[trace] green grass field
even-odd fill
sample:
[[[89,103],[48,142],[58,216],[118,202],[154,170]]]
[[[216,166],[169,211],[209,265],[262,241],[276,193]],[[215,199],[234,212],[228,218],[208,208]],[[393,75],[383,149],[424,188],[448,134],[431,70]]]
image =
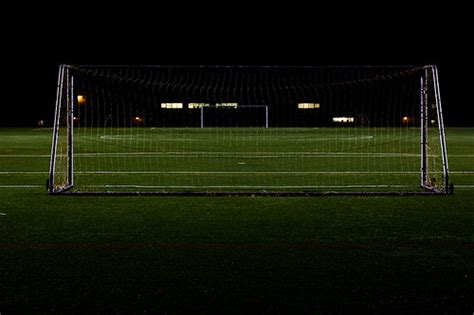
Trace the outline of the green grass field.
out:
[[[447,128],[447,140],[452,181],[455,185],[455,194],[446,196],[361,196],[273,197],[51,196],[46,194],[44,182],[48,172],[51,129],[0,129],[0,312],[81,312],[85,311],[114,312],[236,312],[246,309],[268,312],[370,311],[473,313],[474,304],[474,128]],[[236,141],[218,142],[245,148],[251,155],[228,157],[220,164],[222,153],[208,166],[214,171],[244,168],[249,171],[262,167],[270,172],[282,169],[301,172],[300,177],[311,185],[319,185],[318,179],[303,172],[321,170],[309,162],[316,160],[334,164],[337,157],[329,156],[297,162],[290,155],[281,166],[271,163],[251,164],[266,158],[250,156],[256,152],[285,152],[296,139],[289,139],[278,149],[278,143],[266,148],[264,142],[257,148]],[[207,147],[184,141],[170,141],[164,149],[168,171],[197,172],[194,167],[184,168],[188,159],[200,159],[184,156],[169,156],[169,152],[189,152],[191,145],[199,158],[210,158],[217,152],[229,152],[229,148]],[[110,166],[121,168],[125,162],[113,157],[87,158],[87,146],[81,147],[87,136],[79,134],[77,168],[85,173],[91,160],[100,171],[107,171]],[[417,147],[415,141],[413,146],[404,147],[408,156],[367,162],[367,157],[356,157],[360,172],[367,167],[387,166],[412,172],[412,161],[403,166]],[[288,176],[273,174],[256,180],[255,186],[287,183]],[[149,170],[145,157],[126,157],[139,170]],[[329,143],[327,152],[347,152],[355,147],[352,141],[334,149]],[[120,139],[94,137],[89,142],[103,148],[106,141],[124,141]],[[170,181],[187,186],[191,176],[170,176]],[[389,140],[382,143],[371,153],[390,152]],[[95,175],[84,173],[78,180],[96,182]],[[216,179],[205,175],[196,184],[208,183]],[[362,138],[355,139],[363,147],[369,140]],[[306,143],[301,152],[311,152],[311,146]],[[391,179],[398,181],[406,176],[393,174]],[[352,167],[350,158],[345,157],[344,165]],[[150,176],[152,185],[160,185],[154,176]],[[383,139],[383,131],[379,131],[377,139]],[[141,143],[136,152],[144,152]],[[117,148],[109,145],[110,154]],[[338,171],[337,163],[330,169]],[[202,170],[207,165],[197,164]]]
[[[420,161],[419,128],[207,128],[76,128],[74,139],[75,191],[218,191],[222,192],[235,191],[291,191],[295,192],[316,191],[421,191],[419,175]],[[439,185],[443,184],[441,158],[437,130],[433,128],[429,138],[429,177],[436,179]],[[58,149],[59,154],[56,183],[64,183],[67,172],[66,151],[66,137],[61,134]],[[22,162],[27,168],[34,157],[41,159],[48,158],[47,154],[36,154],[18,156],[10,155],[18,167]]]

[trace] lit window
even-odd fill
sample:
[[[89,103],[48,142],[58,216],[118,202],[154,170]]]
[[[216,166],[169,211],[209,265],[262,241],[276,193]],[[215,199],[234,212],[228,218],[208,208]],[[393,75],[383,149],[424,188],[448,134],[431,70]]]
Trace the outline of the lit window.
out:
[[[189,103],[188,106],[189,109],[198,109],[203,107],[207,107],[211,105],[207,103]]]
[[[350,123],[354,122],[354,117],[333,117],[333,122],[342,123]]]
[[[166,109],[182,109],[183,107],[183,103],[161,103],[161,108]]]
[[[320,108],[320,104],[318,103],[298,103],[298,109],[318,109]]]
[[[238,103],[216,103],[216,107],[237,107],[238,105]]]

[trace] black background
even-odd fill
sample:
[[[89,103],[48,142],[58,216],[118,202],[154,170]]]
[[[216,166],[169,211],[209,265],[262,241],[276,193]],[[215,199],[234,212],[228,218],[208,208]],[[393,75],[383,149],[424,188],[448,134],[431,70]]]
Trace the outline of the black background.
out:
[[[304,5],[265,3],[215,3],[203,8],[203,3],[193,5],[182,3],[173,5],[160,3],[154,5],[126,7],[116,3],[101,7],[83,2],[77,5],[48,7],[38,5],[14,9],[10,12],[13,23],[6,21],[1,23],[5,34],[2,45],[4,64],[2,75],[3,87],[0,115],[0,126],[35,126],[37,119],[52,121],[58,64],[154,64],[219,65],[228,64],[251,65],[405,65],[436,64],[439,68],[441,93],[447,126],[474,126],[474,112],[471,98],[472,82],[472,50],[469,46],[470,27],[466,8],[442,8],[420,3],[418,7],[404,2],[376,4],[368,4],[364,7],[342,3],[322,6],[316,2]]]

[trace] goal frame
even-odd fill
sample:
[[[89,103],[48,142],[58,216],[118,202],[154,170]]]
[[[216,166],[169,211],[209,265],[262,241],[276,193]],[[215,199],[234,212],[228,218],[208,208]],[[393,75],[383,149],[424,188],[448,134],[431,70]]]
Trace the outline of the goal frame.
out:
[[[449,169],[446,142],[445,130],[439,84],[438,70],[436,65],[429,65],[423,66],[424,71],[420,78],[420,117],[419,121],[420,135],[420,187],[424,188],[424,191],[389,192],[382,191],[378,192],[365,192],[355,191],[351,192],[341,191],[223,191],[185,191],[124,192],[120,191],[108,192],[71,192],[74,185],[74,76],[70,70],[72,65],[61,64],[58,71],[57,86],[51,148],[51,156],[49,168],[49,176],[46,182],[46,187],[49,194],[57,195],[169,195],[218,196],[241,195],[297,196],[334,195],[420,195],[449,194],[453,192],[453,186],[449,181]],[[434,92],[434,104],[430,104],[436,109],[437,116],[438,138],[441,152],[442,170],[444,178],[444,187],[440,189],[431,185],[428,175],[428,130],[429,126],[428,115],[429,102],[427,94],[428,88]],[[64,106],[63,99],[65,99],[66,111],[67,163],[66,185],[60,188],[55,187],[56,162],[61,114],[61,106]],[[265,108],[265,123],[264,128],[269,128],[269,110],[268,105],[239,105],[240,108],[248,107]],[[200,128],[205,128],[204,106],[200,106]],[[139,67],[160,68],[172,66],[138,66],[134,65],[126,66],[100,66],[94,65],[94,67]],[[216,108],[216,105],[210,105],[206,107]],[[332,68],[330,67],[316,67],[320,68]],[[373,66],[365,66],[370,69]]]
[[[431,192],[437,193],[448,194],[452,192],[449,181],[449,170],[444,122],[443,118],[440,92],[439,87],[439,83],[438,70],[436,65],[424,66],[424,75],[420,77],[420,159],[420,186]],[[428,76],[432,76],[432,88],[434,92],[434,105],[436,109],[437,117],[439,143],[440,141],[441,154],[444,182],[444,189],[440,190],[430,184],[428,176],[428,123],[428,112],[429,104],[427,92],[428,88]]]
[[[70,74],[70,66],[63,64],[59,66],[56,97],[54,121],[53,126],[53,133],[51,149],[51,156],[49,170],[49,176],[46,185],[50,194],[59,194],[68,191],[74,187],[74,112],[73,108],[74,94],[74,76]],[[61,114],[61,104],[64,92],[66,95],[66,104],[67,108],[66,113],[67,133],[67,168],[66,185],[59,189],[55,189],[55,182],[56,162]]]

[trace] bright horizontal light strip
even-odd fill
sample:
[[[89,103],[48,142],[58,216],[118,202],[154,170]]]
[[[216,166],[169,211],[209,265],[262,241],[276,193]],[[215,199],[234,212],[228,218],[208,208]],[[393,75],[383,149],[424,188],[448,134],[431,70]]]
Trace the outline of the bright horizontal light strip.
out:
[[[347,123],[351,122],[350,123],[354,122],[354,117],[333,117],[333,122],[343,123]]]
[[[216,103],[216,107],[237,107],[238,105],[238,103]]]
[[[182,109],[183,107],[183,103],[161,103],[161,108],[166,109]]]
[[[318,109],[320,108],[320,104],[318,103],[298,103],[298,109]]]
[[[198,109],[204,107],[208,107],[211,105],[208,103],[189,103],[188,106],[189,109]]]

